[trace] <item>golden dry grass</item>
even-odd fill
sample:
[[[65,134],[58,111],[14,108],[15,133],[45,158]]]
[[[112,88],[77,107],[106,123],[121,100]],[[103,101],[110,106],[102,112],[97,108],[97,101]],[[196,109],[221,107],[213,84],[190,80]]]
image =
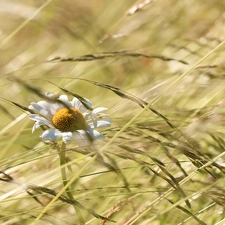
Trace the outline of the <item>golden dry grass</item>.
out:
[[[224,124],[225,109],[224,90],[225,2],[217,0],[201,1],[149,0],[133,1],[102,1],[98,0],[86,1],[14,1],[2,0],[0,4],[0,66],[1,70],[0,85],[0,111],[1,115],[0,128],[1,137],[0,166],[0,223],[4,225],[37,224],[37,225],[54,224],[72,225],[79,224],[158,225],[193,224],[221,225],[225,223],[224,208],[225,203],[224,174],[224,151],[225,143]],[[30,103],[39,101],[47,90],[59,96],[65,92],[75,94],[90,99],[95,107],[106,106],[112,121],[111,127],[100,131],[107,137],[98,144],[97,153],[91,148],[79,148],[74,144],[66,147],[66,171],[70,188],[70,195],[62,181],[58,151],[61,145],[60,141],[56,144],[44,144],[39,137],[41,129],[31,133],[33,121],[29,121],[27,107]]]

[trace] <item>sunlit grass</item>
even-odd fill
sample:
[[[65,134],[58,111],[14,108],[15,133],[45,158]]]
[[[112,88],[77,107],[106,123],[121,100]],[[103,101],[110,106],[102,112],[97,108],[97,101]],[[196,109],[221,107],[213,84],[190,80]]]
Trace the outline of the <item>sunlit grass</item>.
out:
[[[100,225],[111,224],[127,225],[136,224],[146,225],[153,224],[224,224],[224,185],[224,135],[225,102],[224,97],[224,14],[225,4],[221,1],[208,1],[204,3],[196,1],[116,1],[63,1],[29,2],[19,1],[15,2],[5,1],[1,2],[0,41],[1,58],[0,62],[1,72],[0,132],[1,136],[0,166],[0,224],[96,224]],[[38,136],[43,132],[41,128],[31,133],[33,122],[28,119],[29,112],[27,108],[30,103],[40,101],[48,90],[56,95],[67,94],[71,99],[74,94],[90,99],[94,108],[102,106],[107,108],[112,121],[111,127],[100,130],[105,136],[96,148],[80,148],[74,143],[65,147],[65,161],[60,165],[60,150],[62,142],[45,144]],[[65,167],[67,181],[60,175]]]

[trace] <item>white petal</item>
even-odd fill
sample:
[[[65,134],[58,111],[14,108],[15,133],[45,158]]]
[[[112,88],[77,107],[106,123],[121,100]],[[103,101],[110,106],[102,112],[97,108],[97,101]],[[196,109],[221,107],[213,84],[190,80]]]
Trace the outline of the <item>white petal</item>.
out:
[[[73,135],[72,132],[63,132],[62,135],[62,139],[65,144],[69,144],[71,141]]]
[[[80,100],[75,97],[74,97],[72,101],[71,102],[71,103],[73,106],[74,107],[78,109],[79,109],[80,105],[82,106],[87,110]],[[92,107],[92,105],[91,101],[86,98],[82,98],[84,99],[87,106]]]
[[[53,99],[55,99],[55,95],[50,92],[46,92],[45,94],[48,98]]]
[[[87,110],[83,105],[78,99],[74,97],[72,101],[71,102],[72,107],[77,109],[82,112],[82,113],[87,111]]]
[[[31,103],[31,105],[27,107],[37,113],[42,115],[49,120],[51,120],[53,115],[59,110],[57,109],[62,107],[57,103],[54,103],[52,104],[45,101],[40,101],[37,103]],[[57,106],[59,107],[55,107],[55,105]]]
[[[45,131],[39,136],[43,139],[43,141],[47,142],[50,141],[54,141],[62,136],[62,132],[58,130],[54,129],[50,129]]]
[[[108,127],[111,126],[111,122],[110,124],[111,119],[109,118],[105,119],[104,119],[91,122],[88,122],[88,125],[92,128],[104,127]]]
[[[80,102],[80,100],[74,97],[72,101],[71,102],[72,107],[73,107],[79,110],[83,113],[85,113],[87,110],[84,105]],[[91,107],[92,105],[92,104],[88,99],[84,98],[86,102],[87,106]]]
[[[64,103],[67,107],[72,107],[72,104],[68,101],[68,97],[65,95],[60,95],[60,97],[58,99]],[[64,107],[65,107],[65,106],[64,105]]]
[[[51,103],[51,114],[54,115],[55,115],[55,113],[59,110],[63,108],[64,108],[66,107],[61,104],[57,103],[53,103],[52,105]]]
[[[86,102],[86,104],[90,107],[92,107],[92,103],[89,99],[85,98],[84,98]]]
[[[89,131],[92,135],[92,137],[93,135],[95,139],[104,138],[104,135],[99,132],[95,130],[91,130],[93,129],[89,130]]]
[[[99,107],[95,109],[92,111],[93,116],[94,115],[95,115],[103,111],[105,111],[109,109],[104,107],[103,107]]]
[[[54,127],[51,122],[43,117],[36,114],[30,114],[29,117],[30,119],[35,121],[38,122],[42,122],[44,126],[45,125],[46,125],[50,127]]]
[[[61,104],[57,102],[55,102],[51,103],[53,102],[49,103],[49,104],[51,108],[51,114],[53,115],[60,109],[66,107]],[[56,100],[56,99],[55,95],[49,92],[48,91],[45,95],[50,99],[52,100]]]
[[[98,116],[99,113],[101,117],[108,116],[105,114],[100,113],[103,111],[109,110],[108,109],[104,107],[100,107],[98,108],[97,108],[92,111],[88,113],[84,113],[84,117],[87,119],[90,119],[95,117]]]
[[[32,133],[39,127],[43,125],[44,125],[46,124],[41,121],[37,121],[34,125],[32,129]]]
[[[33,102],[27,107],[37,113],[41,113],[40,112],[42,109],[42,107],[36,103]]]
[[[37,103],[41,108],[42,106],[42,111],[41,109],[40,114],[47,118],[47,119],[51,120],[52,116],[53,116],[51,112],[51,105],[45,101],[40,101]]]

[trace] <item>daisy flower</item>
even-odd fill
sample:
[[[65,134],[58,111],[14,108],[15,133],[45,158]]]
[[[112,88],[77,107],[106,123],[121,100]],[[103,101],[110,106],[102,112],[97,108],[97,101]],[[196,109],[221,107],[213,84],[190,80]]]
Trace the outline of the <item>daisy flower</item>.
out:
[[[105,111],[108,108],[101,107],[94,109],[91,111],[86,109],[82,103],[75,97],[69,102],[67,95],[60,95],[58,102],[54,101],[55,97],[53,94],[48,92],[46,95],[49,101],[40,101],[36,103],[33,102],[27,107],[37,114],[30,114],[29,118],[35,122],[32,130],[32,134],[39,126],[45,125],[49,128],[43,132],[40,136],[45,142],[52,142],[61,137],[65,144],[69,144],[73,139],[77,142],[78,146],[82,147],[87,146],[92,144],[90,139],[94,140],[93,144],[98,144],[96,139],[103,138],[105,136],[93,128],[105,127],[109,127],[111,125],[110,120],[106,115],[101,112]],[[91,108],[92,104],[89,100],[85,98],[86,104]]]

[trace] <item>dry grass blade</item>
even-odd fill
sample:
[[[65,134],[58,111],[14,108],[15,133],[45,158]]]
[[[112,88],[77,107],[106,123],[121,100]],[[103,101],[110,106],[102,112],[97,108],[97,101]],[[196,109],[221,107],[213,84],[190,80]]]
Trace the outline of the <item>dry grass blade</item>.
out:
[[[128,191],[130,192],[129,184],[125,176],[122,172],[114,159],[107,154],[105,152],[105,155],[110,161],[112,165],[111,166],[113,167],[113,171],[117,172],[121,178],[124,183],[125,186]]]
[[[140,165],[145,166],[150,166],[151,168],[152,164],[146,161],[142,160],[139,159],[131,155],[126,154],[112,153],[110,151],[110,154],[114,155],[120,158],[136,162]]]
[[[178,166],[185,176],[189,176],[188,175],[185,170],[181,165],[181,164],[178,159],[171,154],[167,148],[164,143],[161,143],[160,145],[161,149],[163,149],[166,154],[171,160],[173,162]],[[177,147],[170,144],[169,147],[175,148]]]
[[[35,94],[41,98],[48,100],[50,99],[46,97],[45,94],[44,95],[40,89],[28,84],[23,80],[22,80],[17,77],[11,75],[7,77],[8,80],[14,82],[18,83],[20,85],[26,89],[28,91]]]
[[[206,196],[211,198],[215,203],[223,207],[224,209],[225,207],[225,189],[224,189],[220,187],[216,187],[204,193]]]
[[[159,165],[158,165],[160,168],[171,180],[173,182],[176,189],[181,195],[184,199],[186,196],[186,195],[179,184],[179,183],[176,178],[171,175],[168,170],[167,170],[163,167]],[[189,200],[185,200],[186,205],[190,208],[191,208],[191,204],[190,204]]]
[[[111,171],[112,171],[116,173],[120,176],[123,181],[125,186],[126,186],[127,190],[130,191],[129,186],[129,184],[125,176],[124,176],[122,172],[119,168],[114,160],[108,155],[106,155],[108,159],[109,159],[112,164],[110,164],[104,161],[103,157],[98,153],[97,154],[96,152],[97,156],[96,160],[101,164]]]
[[[118,212],[121,208],[122,207],[129,203],[131,201],[128,199],[123,200],[119,201],[116,205],[112,207],[112,210],[111,208],[108,214],[107,214],[106,218],[110,218],[111,217]],[[107,221],[108,220],[102,220],[99,225],[105,225]]]
[[[153,2],[153,0],[144,0],[144,1],[134,6],[130,9],[129,10],[127,14],[129,16],[130,16],[141,10],[143,10],[143,8],[147,6],[149,4]]]
[[[181,210],[185,213],[189,215],[196,220],[199,224],[204,225],[206,225],[206,223],[201,220],[195,215],[191,212],[183,207],[179,205],[177,206],[176,207]],[[170,203],[174,204],[171,200],[167,199]]]
[[[182,195],[182,197],[186,198],[186,196],[184,192],[175,178],[165,169],[161,166],[158,165],[163,172],[168,176],[169,176],[170,179],[169,179],[165,176],[160,173],[159,173],[155,170],[150,168],[151,171],[159,177],[166,181],[168,183],[176,190]],[[186,205],[190,208],[191,208],[191,205],[189,201],[187,200],[185,200]]]
[[[84,206],[80,203],[74,199],[70,199],[63,195],[61,195],[58,199],[69,204],[74,205],[75,205],[81,209],[87,211],[95,217],[99,219],[108,221],[112,222],[116,222],[115,221],[100,215],[95,212],[93,212],[95,211]],[[36,192],[45,193],[54,196],[58,195],[57,194],[54,190],[44,187],[32,185],[28,185],[27,189],[38,191]]]
[[[28,194],[37,202],[43,207],[45,206],[38,198],[36,195],[37,194],[34,194],[28,190],[26,190],[27,194]]]
[[[0,171],[1,176],[0,179],[1,181],[8,182],[13,182],[14,181],[13,177],[12,177],[4,172],[2,171]]]
[[[154,162],[157,164],[159,164],[161,166],[165,166],[163,162],[156,158],[151,156],[147,153],[143,151],[136,149],[126,146],[122,145],[118,145],[118,146],[127,151],[131,153],[133,153],[147,156],[148,157]]]
[[[33,113],[35,113],[27,107],[21,105],[21,104],[8,100],[4,99],[6,101],[12,104],[17,107],[23,111]]]
[[[15,118],[4,106],[0,105],[0,110],[5,114],[11,118],[13,121]],[[5,101],[7,100],[5,99],[4,99]],[[1,97],[1,99],[2,99],[2,98]]]
[[[81,80],[94,84],[94,85],[102,87],[114,92],[116,94],[122,98],[124,98],[136,103],[143,108],[149,104],[143,100],[131,94],[124,91],[117,87],[107,84],[91,80],[82,78],[73,78],[76,79]],[[148,108],[155,114],[163,119],[171,128],[175,128],[177,129],[169,120],[168,118],[167,118],[156,110],[151,107]],[[64,91],[74,95],[73,93],[69,91],[64,88],[63,89]]]
[[[97,53],[84,55],[77,57],[67,57],[69,58],[56,57],[45,62],[79,62],[86,61],[101,60],[106,58],[125,57],[133,57],[137,58],[142,57],[140,58],[155,59],[160,59],[164,61],[175,61],[183,64],[188,65],[188,61],[187,63],[186,61],[173,58],[160,55],[155,55],[147,54],[132,52],[128,52],[124,50],[120,50],[122,51],[109,52]]]
[[[72,96],[77,98],[82,103],[85,108],[89,110],[93,110],[88,104],[86,100],[86,99],[79,95],[70,91],[63,87],[61,87],[52,82],[48,81],[46,81],[52,84],[60,89],[64,92]]]
[[[201,152],[196,149],[192,149],[188,146],[182,146],[184,147],[179,147],[183,154],[188,157],[193,164],[198,168],[205,164],[207,164],[210,160],[207,156],[202,154]],[[225,168],[224,166],[219,164],[215,162],[213,162],[211,166],[213,166],[217,168],[223,173],[225,173]],[[208,168],[203,168],[209,173],[214,177],[214,176],[211,172],[206,169]]]
[[[44,94],[43,93],[41,90],[35,87],[28,84],[22,80],[18,78],[12,76],[8,79],[15,81],[26,89],[30,92],[35,94],[41,98],[47,101],[53,102],[57,102],[63,105],[67,108],[69,107],[62,101],[61,101],[56,97],[51,96],[50,98]],[[57,85],[53,84],[68,94],[70,94],[75,97],[79,99],[84,106],[89,110],[92,110],[92,108],[88,106],[86,99],[65,89],[57,86]],[[11,102],[14,104],[23,109],[23,107],[25,111],[31,111],[28,108],[21,106],[17,103]],[[50,83],[52,82],[47,81]]]

